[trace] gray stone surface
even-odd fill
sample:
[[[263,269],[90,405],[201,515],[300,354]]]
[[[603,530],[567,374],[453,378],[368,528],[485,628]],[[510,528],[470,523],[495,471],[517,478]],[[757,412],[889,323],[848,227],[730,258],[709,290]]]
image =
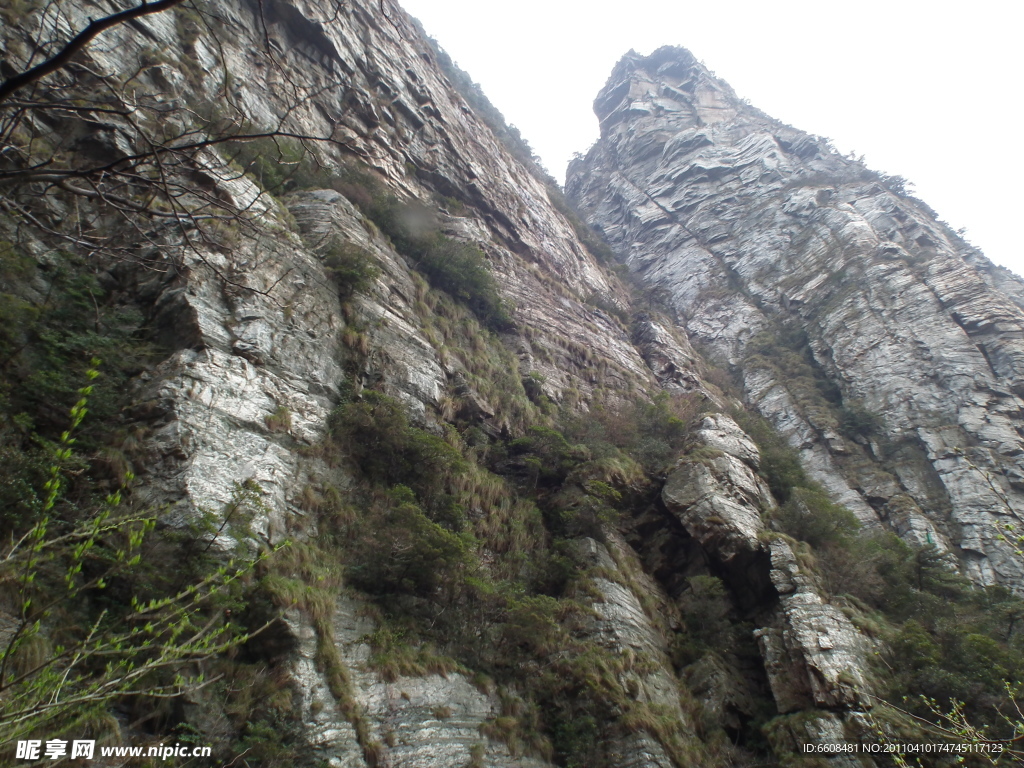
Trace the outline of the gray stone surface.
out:
[[[635,691],[634,699],[653,705],[659,712],[668,713],[690,733],[693,727],[680,706],[680,684],[669,657],[668,638],[646,612],[634,590],[638,588],[663,607],[671,603],[654,581],[642,575],[635,554],[618,535],[609,531],[606,545],[590,540],[594,559],[604,565],[615,579],[599,578],[595,580],[602,598],[590,604],[596,616],[585,633],[622,658],[635,660],[633,664],[627,664],[621,683],[628,689]],[[617,734],[607,741],[610,760],[614,766],[624,768],[669,768],[674,764],[665,749],[651,733],[642,732]],[[622,571],[624,567],[630,571],[631,577]],[[668,616],[659,616],[664,622]]]
[[[887,523],[910,541],[929,540],[958,554],[968,575],[980,584],[1001,583],[1024,591],[1024,563],[999,536],[1002,524],[1024,519],[1022,413],[1024,357],[1024,283],[968,246],[921,202],[899,191],[898,185],[831,149],[827,142],[780,123],[741,101],[685,50],[664,48],[647,57],[631,53],[621,60],[595,102],[602,138],[568,170],[567,193],[625,257],[631,269],[649,285],[669,296],[689,336],[723,363],[741,366],[746,396],[800,452],[810,475],[870,527]],[[838,386],[844,402],[858,402],[880,418],[883,440],[867,452],[806,412],[783,376],[746,364],[746,348],[754,334],[783,325],[806,330],[815,363]],[[890,480],[866,483],[848,457],[874,461]],[[887,521],[889,499],[908,495],[917,507],[902,503],[898,519]],[[920,453],[921,461],[905,461],[906,452]]]
[[[884,434],[858,442],[802,409],[799,399],[769,367],[742,369],[745,395],[800,452],[810,474],[869,526],[888,525],[911,542],[935,544],[958,555],[978,582],[1024,583],[1019,562],[997,538],[997,523],[1019,520],[1024,505],[1024,448],[1018,431],[1024,391],[1024,285],[964,245],[916,201],[897,194],[825,145],[748,107],[683,51],[626,57],[597,101],[603,139],[572,171],[569,189],[649,285],[665,289],[681,323],[643,315],[630,329],[594,303],[626,304],[624,287],[586,251],[539,181],[508,152],[447,82],[426,42],[397,8],[382,16],[375,0],[342,3],[333,17],[308,0],[291,0],[261,20],[248,2],[218,4],[222,47],[200,37],[190,55],[210,74],[191,84],[173,14],[158,14],[112,32],[82,58],[99,72],[128,71],[137,65],[148,39],[166,42],[164,60],[140,74],[140,88],[159,77],[197,98],[219,94],[218,61],[233,72],[233,96],[254,126],[333,138],[315,147],[326,168],[358,156],[385,190],[438,208],[443,232],[482,249],[514,314],[518,329],[501,335],[522,376],[539,373],[545,396],[585,412],[596,392],[625,400],[665,390],[697,394],[717,409],[725,406],[691,340],[726,364],[743,365],[751,338],[783,321],[806,327],[814,360],[849,398],[881,416]],[[276,201],[210,151],[198,173],[216,194],[249,210],[267,230],[187,254],[179,271],[145,278],[153,321],[172,350],[161,364],[132,383],[132,411],[152,425],[138,499],[166,507],[165,522],[181,526],[205,510],[217,517],[242,484],[258,487],[252,534],[271,542],[317,534],[296,498],[326,470],[311,449],[323,435],[340,391],[372,387],[400,399],[417,422],[438,429],[451,394],[497,434],[511,429],[508,417],[472,387],[466,364],[427,331],[422,315],[423,284],[406,259],[347,198],[334,190],[308,189]],[[867,642],[838,609],[823,600],[785,541],[771,540],[761,516],[776,504],[758,474],[758,449],[731,418],[707,414],[665,484],[661,500],[716,568],[762,567],[778,594],[778,605],[761,613],[757,637],[774,698],[782,713],[828,708],[806,737],[831,741],[865,703]],[[500,713],[500,702],[459,674],[383,681],[367,664],[372,622],[360,615],[358,600],[341,598],[334,616],[334,635],[372,738],[382,743],[383,766],[462,768],[481,743],[486,767],[542,766],[480,736],[480,725]],[[640,566],[633,550],[611,530],[605,542],[577,541],[576,557],[601,569],[586,635],[614,653],[637,660],[626,681],[637,696],[687,725],[667,637],[680,626],[678,608]],[[304,616],[286,616],[296,648],[287,661],[309,744],[334,768],[365,766],[354,726],[339,709],[317,664],[317,636]],[[381,270],[372,286],[342,303],[322,260],[338,241],[361,248]],[[667,768],[671,761],[652,733],[601,733],[616,766]],[[742,712],[743,685],[734,671],[711,661],[692,675],[711,710]],[[127,153],[135,139],[126,123],[111,128],[111,147]],[[295,109],[279,77],[289,71],[302,98]],[[68,18],[78,26],[97,8],[83,1]],[[273,428],[267,418],[286,411],[288,426]]]
[[[696,437],[702,442],[705,447],[728,454],[742,461],[755,470],[760,466],[760,454],[754,442],[739,426],[731,417],[723,414],[713,414],[704,417],[697,428]]]
[[[700,448],[691,454],[683,457],[667,478],[662,493],[662,498],[668,510],[677,517],[691,535],[700,541],[703,547],[723,563],[729,563],[741,555],[750,555],[762,549],[761,535],[764,530],[761,513],[775,507],[775,503],[765,483],[754,471],[760,460],[756,446],[731,418],[722,413],[704,417],[695,436]]]
[[[340,709],[330,689],[321,665],[317,661],[318,638],[315,630],[298,610],[293,609],[286,614],[288,630],[296,640],[297,647],[292,659],[291,679],[299,694],[301,716],[308,740],[318,758],[325,761],[333,768],[366,768],[366,763],[353,726]]]
[[[868,705],[870,643],[851,623],[841,610],[823,600],[812,578],[801,570],[790,544],[765,528],[761,515],[776,505],[764,482],[753,471],[760,459],[756,446],[731,418],[722,414],[705,416],[695,434],[698,445],[689,456],[685,456],[667,479],[661,495],[666,507],[719,565],[735,575],[758,565],[758,555],[768,554],[769,576],[779,601],[767,614],[764,624],[754,632],[777,709],[783,714],[823,708],[833,711],[841,721],[845,711],[856,712]],[[686,676],[712,711],[724,712],[730,705],[735,713],[742,698],[743,684],[735,682],[739,675],[718,659],[708,656],[699,667],[689,670]]]
[[[789,544],[781,539],[770,543],[772,581],[780,595],[780,606],[771,625],[755,630],[777,706],[782,713],[811,708],[836,709],[840,708],[859,709],[870,705],[867,658],[871,651],[871,645],[839,609],[825,602],[800,568]]]
[[[502,714],[501,704],[496,694],[482,692],[461,674],[453,673],[446,676],[435,674],[418,677],[401,676],[392,682],[386,681],[366,665],[371,651],[365,637],[377,628],[372,621],[364,616],[358,600],[342,597],[335,611],[333,623],[337,648],[354,684],[354,693],[371,728],[371,737],[382,744],[383,764],[395,768],[462,768],[470,763],[471,751],[477,744],[484,748],[483,764],[489,768],[545,768],[549,764],[530,756],[513,756],[503,743],[489,740],[480,733],[480,726]]]
[[[347,198],[333,190],[307,189],[276,200],[210,149],[194,173],[211,195],[245,211],[224,242],[186,249],[179,269],[137,278],[146,284],[147,309],[172,353],[132,383],[132,413],[151,426],[136,497],[163,510],[163,522],[183,527],[207,511],[219,522],[241,486],[249,488],[252,536],[270,542],[316,535],[315,526],[298,499],[330,471],[332,482],[344,486],[344,468],[327,468],[315,450],[342,391],[373,387],[402,401],[416,422],[437,430],[453,397],[496,434],[512,429],[510,417],[473,389],[464,351],[448,349],[424,327],[424,280]],[[133,86],[185,107],[213,99],[224,110],[224,68],[230,71],[230,98],[254,132],[277,129],[332,140],[309,143],[323,167],[336,170],[354,161],[387,192],[437,210],[442,231],[484,252],[519,328],[497,340],[513,352],[518,375],[541,374],[545,393],[557,402],[569,397],[584,412],[594,394],[655,391],[660,376],[697,388],[695,356],[682,335],[654,334],[645,353],[634,345],[625,323],[594,306],[594,297],[626,307],[626,289],[582,246],[569,222],[551,205],[544,185],[512,155],[452,88],[429,45],[402,10],[367,0],[337,4],[336,13],[319,4],[298,0],[266,6],[234,1],[216,4],[216,42],[201,33],[186,53],[178,11],[151,15],[109,31],[80,56],[85,70],[112,74],[136,71],[160,41],[160,62],[142,69]],[[501,712],[496,697],[478,691],[461,675],[382,682],[366,666],[365,628],[337,626],[340,648],[355,682],[372,738],[383,742],[385,765],[465,767],[475,744],[484,744],[486,766],[541,766],[480,735],[479,725]],[[337,707],[316,661],[316,634],[300,615],[288,615],[296,650],[288,661],[292,685],[299,692],[307,740],[335,768],[365,765],[353,728]],[[360,248],[380,270],[370,289],[343,302],[322,260],[339,244]],[[612,646],[640,636],[637,595],[610,586],[601,633]],[[129,122],[111,116],[108,144],[122,154],[134,151],[138,138]],[[69,3],[59,22],[78,29],[105,9],[86,0]],[[244,531],[228,525],[217,541],[227,550]],[[22,32],[5,28],[0,40]],[[288,414],[276,427],[273,415]],[[672,677],[666,660],[661,676]]]

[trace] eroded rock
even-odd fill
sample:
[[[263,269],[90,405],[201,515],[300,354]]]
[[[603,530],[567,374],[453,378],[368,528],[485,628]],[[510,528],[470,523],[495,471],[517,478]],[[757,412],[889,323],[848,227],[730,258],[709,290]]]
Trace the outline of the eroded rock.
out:
[[[870,706],[867,659],[871,649],[868,641],[851,623],[842,611],[824,601],[801,570],[790,545],[777,538],[770,545],[773,582],[780,593],[780,606],[771,625],[756,630],[755,636],[761,649],[777,706],[782,713],[813,708],[840,709],[860,709]]]
[[[704,418],[696,435],[701,447],[683,458],[667,478],[661,495],[665,505],[703,546],[723,562],[728,563],[741,555],[750,556],[762,549],[761,535],[765,528],[760,514],[775,507],[775,503],[765,483],[755,472],[759,459],[757,448],[733,420],[723,413]]]
[[[888,523],[911,543],[923,540],[963,553],[962,565],[974,581],[1024,590],[1024,563],[997,535],[1005,521],[1020,526],[1024,511],[1020,478],[1024,441],[1018,429],[1024,350],[1024,282],[991,264],[893,181],[834,151],[822,140],[785,125],[745,104],[683,49],[665,47],[646,57],[631,53],[621,60],[595,102],[602,138],[568,170],[567,193],[624,256],[634,272],[675,306],[682,327],[720,362],[740,367],[746,398],[799,450],[807,472],[869,527],[877,527],[890,499],[903,495],[914,500]],[[806,331],[806,348],[820,377],[834,385],[832,406],[793,380],[784,363],[748,352],[757,334],[781,334],[781,328]],[[859,404],[877,419],[875,441],[838,429],[848,404]],[[901,450],[924,453],[929,472],[907,468]],[[873,481],[859,468],[874,461],[879,469]]]

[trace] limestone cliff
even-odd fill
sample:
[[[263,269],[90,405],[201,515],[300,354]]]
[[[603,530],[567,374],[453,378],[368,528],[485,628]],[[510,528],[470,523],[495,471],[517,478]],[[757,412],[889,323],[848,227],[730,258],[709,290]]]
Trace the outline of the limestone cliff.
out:
[[[567,191],[646,283],[664,292],[692,341],[740,377],[745,397],[785,435],[814,477],[868,526],[887,525],[909,541],[955,552],[975,582],[1024,589],[1024,562],[1003,538],[1006,524],[1019,526],[1023,512],[1021,411],[1024,314],[1017,298],[1023,283],[964,243],[926,205],[905,193],[899,180],[884,177],[833,150],[826,141],[784,125],[748,105],[683,49],[663,48],[647,58],[630,53],[617,66],[594,104],[601,126],[601,141],[570,167]],[[815,388],[787,360],[787,354],[805,358],[805,367],[828,385]]]
[[[853,524],[808,486],[778,484],[766,466],[788,456],[703,354],[737,368],[745,396],[797,448],[813,477],[863,522],[962,554],[976,579],[1018,585],[1019,569],[993,524],[1016,515],[1018,309],[1015,282],[959,243],[921,207],[816,141],[753,112],[679,50],[623,60],[598,102],[605,138],[573,172],[569,190],[649,287],[631,285],[457,70],[398,8],[368,0],[333,5],[239,0],[151,14],[113,28],[17,102],[0,103],[5,152],[0,157],[0,285],[5,303],[0,339],[4,540],[15,540],[40,512],[31,488],[45,476],[91,354],[107,358],[90,398],[101,424],[87,422],[56,516],[70,526],[121,484],[131,508],[158,520],[149,564],[111,582],[126,606],[138,581],[150,597],[178,579],[210,579],[231,555],[258,562],[202,620],[254,631],[222,652],[189,659],[188,677],[209,676],[164,707],[142,697],[112,697],[89,726],[110,741],[146,744],[172,734],[212,744],[225,763],[357,766],[670,766],[787,763],[804,743],[875,737],[889,725],[871,712],[884,687],[871,660],[891,632],[865,603],[829,587],[809,541],[787,535],[787,517],[823,510],[835,542],[851,546]],[[109,9],[73,1],[48,7],[2,29],[7,74],[31,63],[40,35],[60,42]],[[88,628],[112,603],[96,584],[38,626]],[[6,590],[0,603],[4,643],[29,612]],[[926,548],[891,550],[901,567]],[[910,597],[933,594],[898,578]],[[772,350],[793,360],[781,371]]]
[[[184,544],[187,568],[218,552],[287,546],[260,568],[243,622],[272,619],[230,666],[232,684],[189,695],[174,721],[214,745],[223,758],[353,766],[542,765],[587,754],[622,765],[669,766],[700,745],[679,702],[682,690],[668,655],[669,632],[639,607],[659,589],[615,565],[557,552],[532,503],[534,465],[512,456],[506,480],[487,471],[484,456],[552,421],[551,413],[647,397],[664,381],[683,392],[699,389],[699,362],[684,337],[652,324],[642,348],[632,342],[625,288],[583,245],[571,223],[553,207],[540,173],[515,158],[450,83],[434,49],[401,10],[371,0],[341,5],[228,3],[149,15],[113,28],[86,49],[74,66],[41,83],[5,124],[4,295],[16,320],[4,337],[4,365],[23,365],[5,399],[4,457],[30,451],[29,429],[46,430],[28,385],[41,315],[49,324],[48,297],[61,293],[63,269],[94,274],[95,338],[108,339],[113,310],[132,317],[118,344],[145,342],[129,365],[108,357],[94,400],[111,403],[92,460],[107,487],[134,473],[131,504],[157,513],[162,531]],[[400,513],[448,550],[457,571],[443,579],[428,565],[370,598],[345,582],[380,590],[380,583],[359,580],[360,569],[385,569],[406,550],[378,537],[379,526]],[[432,288],[408,244],[421,213],[428,233],[414,243],[462,262],[470,277],[498,287],[506,318],[488,328],[472,309],[473,294]],[[29,65],[37,35],[54,34],[54,44],[105,13],[105,6],[68,3],[4,28],[9,71]],[[419,460],[441,460],[443,490],[431,477],[375,476],[377,453],[358,451],[382,408],[397,421],[379,427],[380,440],[402,431]],[[118,169],[165,139],[150,168],[164,180],[158,206]],[[526,690],[546,675],[553,691],[571,684],[555,703],[567,713],[560,726]],[[120,710],[104,731],[109,741],[148,739]],[[65,168],[72,181],[55,188],[31,173],[40,151],[43,165]],[[441,524],[421,512],[434,490],[449,497]],[[357,535],[374,558],[358,564],[341,559]],[[603,714],[568,720],[578,698]],[[338,427],[364,401],[367,425]],[[81,355],[69,354],[61,377],[80,375]],[[535,594],[550,560],[555,586]],[[48,414],[59,430],[64,405],[53,403]],[[533,621],[554,635],[547,640],[528,629]],[[55,338],[79,333],[64,320]],[[558,596],[578,580],[579,597]],[[115,172],[86,170],[110,162]]]

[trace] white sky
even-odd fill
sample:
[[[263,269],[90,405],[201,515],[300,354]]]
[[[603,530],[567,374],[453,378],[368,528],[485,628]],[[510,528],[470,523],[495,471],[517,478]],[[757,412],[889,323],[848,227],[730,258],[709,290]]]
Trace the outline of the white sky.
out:
[[[1021,150],[1024,55],[1024,4],[1017,0],[886,0],[792,0],[777,3],[730,0],[616,0],[612,3],[576,0],[398,0],[478,83],[509,123],[516,125],[554,176],[561,181],[571,153],[586,150],[599,134],[591,103],[617,60],[631,48],[646,54],[665,44],[685,46],[754,106],[802,130],[829,137],[841,151],[862,153],[871,168],[908,178],[918,195],[993,260],[1024,275],[1024,244],[1018,234],[1024,223],[1024,154]]]

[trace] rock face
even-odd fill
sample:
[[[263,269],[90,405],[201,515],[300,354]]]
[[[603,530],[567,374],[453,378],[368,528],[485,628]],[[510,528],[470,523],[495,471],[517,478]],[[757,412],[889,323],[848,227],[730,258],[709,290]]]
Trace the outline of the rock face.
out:
[[[368,389],[401,402],[412,424],[435,435],[458,417],[494,441],[519,437],[539,404],[585,411],[596,395],[611,402],[649,396],[663,386],[683,392],[704,392],[697,356],[683,336],[650,321],[636,345],[622,311],[629,301],[620,281],[588,251],[535,172],[517,159],[452,86],[431,45],[401,10],[369,0],[325,6],[303,1],[262,4],[241,1],[146,16],[113,28],[81,54],[87,72],[113,79],[135,72],[135,87],[183,123],[200,114],[253,129],[316,137],[306,148],[327,173],[272,196],[261,185],[268,176],[296,172],[296,165],[265,145],[262,172],[243,175],[231,161],[237,145],[199,154],[186,175],[190,190],[200,189],[237,216],[215,237],[200,237],[161,208],[152,227],[123,233],[123,253],[157,268],[96,264],[136,302],[167,354],[130,383],[125,418],[145,426],[135,492],[139,501],[162,510],[161,523],[181,533],[207,515],[219,525],[215,542],[225,553],[246,537],[263,546],[317,540],[316,489],[329,486],[339,499],[350,499],[351,467],[317,454],[335,407]],[[374,629],[346,600],[315,613],[297,598],[283,619],[274,666],[311,764],[445,768],[548,765],[483,733],[512,723],[494,692],[482,693],[463,673],[385,679],[369,665],[366,635]],[[440,234],[481,251],[513,319],[501,336],[482,331],[470,313],[430,304],[426,279],[352,200],[380,193],[429,210]],[[678,731],[685,720],[665,631],[644,614],[638,590],[658,591],[655,582],[615,577],[612,568],[599,581],[591,598],[594,623],[579,635],[610,658],[642,656],[622,683]],[[32,124],[73,163],[80,159],[63,143],[62,132],[97,150],[103,161],[145,150],[138,125],[112,110],[108,118]],[[601,749],[618,765],[669,768],[673,763],[650,722],[600,732]],[[17,210],[3,203],[0,238],[46,256],[48,231],[25,236]],[[339,253],[355,254],[373,267],[373,277],[359,291],[347,291],[330,270]],[[16,67],[48,19],[31,15],[21,27],[6,25],[0,35]],[[95,196],[65,200],[57,195],[25,203],[50,221],[77,204],[98,206],[90,215],[115,229]],[[79,30],[107,11],[87,1],[60,8],[59,30]],[[342,695],[326,661],[333,658],[345,669],[350,689]],[[75,69],[57,82],[94,96]],[[352,168],[373,184],[354,193],[344,178]],[[207,721],[224,723],[207,702],[193,707]],[[244,506],[249,532],[236,528],[232,516]],[[524,379],[540,390],[527,395]],[[164,119],[168,132],[183,127]]]
[[[471,761],[474,748],[480,751],[484,764],[504,768],[523,766],[527,768],[543,768],[548,763],[528,757],[511,755],[504,744],[487,740],[481,733],[481,726],[501,714],[501,705],[496,694],[480,691],[463,674],[431,675],[420,677],[399,676],[393,681],[381,680],[378,675],[363,671],[371,650],[365,639],[375,628],[373,622],[360,615],[360,604],[356,601],[342,598],[334,614],[334,635],[345,663],[352,671],[353,681],[365,714],[371,721],[372,737],[389,747],[386,753],[387,764],[398,766],[438,765],[463,766]]]
[[[458,663],[449,674],[386,674],[372,657],[372,633],[389,627],[371,613],[371,591],[342,590],[347,563],[294,561],[278,578],[284,611],[251,649],[275,683],[308,764],[350,768],[537,768],[598,753],[607,765],[635,768],[745,764],[773,757],[724,747],[773,717],[780,751],[862,730],[872,645],[818,589],[797,545],[771,528],[779,505],[762,475],[759,448],[726,411],[737,405],[711,379],[703,351],[736,368],[748,399],[800,452],[808,471],[867,526],[888,525],[908,540],[961,555],[976,580],[1022,586],[1019,563],[996,534],[1024,508],[1024,451],[1015,425],[1024,392],[1024,286],[960,243],[921,206],[816,140],[756,113],[679,49],[623,60],[597,102],[604,138],[572,171],[569,190],[637,272],[679,312],[677,325],[652,310],[628,317],[629,295],[614,271],[593,255],[552,191],[454,86],[438,53],[400,10],[369,0],[324,7],[301,0],[265,3],[231,0],[196,17],[181,9],[111,29],[58,84],[89,96],[90,78],[131,73],[134,84],[179,115],[221,109],[249,127],[306,136],[319,174],[285,157],[240,174],[229,144],[194,157],[188,185],[238,214],[213,237],[159,207],[145,225],[116,229],[110,221],[137,211],[62,187],[0,201],[0,243],[16,242],[41,263],[77,236],[79,221],[89,220],[121,249],[94,269],[138,308],[163,350],[160,361],[131,374],[122,420],[139,434],[136,499],[161,511],[161,526],[184,538],[198,519],[217,524],[204,551],[277,546],[287,538],[315,553],[318,541],[349,536],[349,522],[403,489],[392,478],[373,487],[344,447],[328,451],[339,410],[348,403],[397,401],[422,444],[471,464],[489,450],[504,457],[465,476],[464,509],[447,498],[452,530],[420,520],[449,545],[472,525],[507,536],[505,549],[482,545],[461,594],[402,592],[390,609],[432,626],[471,603],[481,622],[456,628],[463,640],[509,650],[557,636],[579,654],[556,647],[522,665],[521,677],[562,671],[579,679],[574,697],[602,696],[601,708],[576,710],[574,701],[524,702],[515,679],[503,691]],[[376,194],[428,213],[433,236],[480,252],[512,321],[488,331],[458,299],[430,288],[420,259],[369,212]],[[602,410],[661,401],[662,392],[691,407],[692,428],[667,462],[645,469],[606,438],[574,446],[552,427],[596,417]],[[124,109],[33,123],[34,141],[60,143],[60,131],[121,158],[143,146],[130,103]],[[686,590],[695,575],[722,587],[706,618],[732,621],[745,634],[693,661],[686,653]],[[199,697],[185,723],[231,741],[227,712]],[[567,714],[524,754],[522,732],[541,705]],[[60,25],[77,30],[103,11],[84,0],[61,9]],[[0,27],[5,49],[23,57],[37,29]],[[514,541],[531,536],[554,551],[543,571]],[[516,451],[546,440],[551,451],[530,466]],[[310,177],[269,192],[268,177],[301,171]],[[363,280],[339,278],[346,257],[364,266]],[[333,493],[334,529],[318,514]],[[812,380],[832,380],[836,395],[828,399]],[[559,495],[548,486],[572,459]],[[707,713],[722,728],[699,736]],[[52,226],[26,227],[29,212]],[[616,518],[615,500],[636,519]]]
[[[761,648],[777,705],[782,713],[811,708],[836,709],[862,709],[871,705],[865,695],[871,691],[865,675],[870,645],[839,609],[825,602],[801,572],[791,547],[785,541],[777,540],[771,543],[771,578],[780,595],[780,608],[775,626],[759,629],[754,633]]]
[[[684,457],[667,479],[661,495],[665,505],[694,537],[700,540],[703,547],[723,563],[727,564],[761,550],[760,535],[765,531],[761,513],[771,510],[775,503],[764,481],[754,473],[760,460],[757,448],[733,420],[722,414],[704,418],[696,437],[701,441],[702,455]]]
[[[746,396],[802,454],[807,471],[867,525],[887,524],[909,540],[955,551],[974,581],[1024,590],[1024,564],[999,537],[1005,523],[1019,524],[1024,511],[1020,420],[1024,382],[1024,316],[1020,303],[1021,281],[986,260],[937,219],[927,206],[904,193],[899,180],[883,177],[831,149],[826,141],[785,126],[746,104],[683,49],[664,48],[645,58],[631,53],[618,64],[595,103],[602,139],[570,167],[566,192],[623,255],[634,272],[669,297],[689,337],[714,358],[740,372]],[[787,345],[835,387],[829,404],[801,389],[773,341],[797,330],[804,335]],[[850,423],[854,410],[871,422]]]
[[[778,602],[763,609],[758,619],[764,624],[754,632],[764,663],[774,700],[781,715],[820,709],[832,711],[828,717],[838,725],[844,720],[856,724],[863,710],[870,708],[868,670],[871,644],[839,609],[823,600],[810,577],[803,572],[789,543],[766,529],[763,519],[775,504],[766,485],[753,471],[761,461],[757,448],[730,417],[720,414],[706,417],[695,434],[698,446],[683,458],[668,477],[662,491],[662,502],[734,582],[753,586],[767,574]],[[724,708],[728,697],[730,670],[708,656],[689,674],[701,680],[713,707]]]

